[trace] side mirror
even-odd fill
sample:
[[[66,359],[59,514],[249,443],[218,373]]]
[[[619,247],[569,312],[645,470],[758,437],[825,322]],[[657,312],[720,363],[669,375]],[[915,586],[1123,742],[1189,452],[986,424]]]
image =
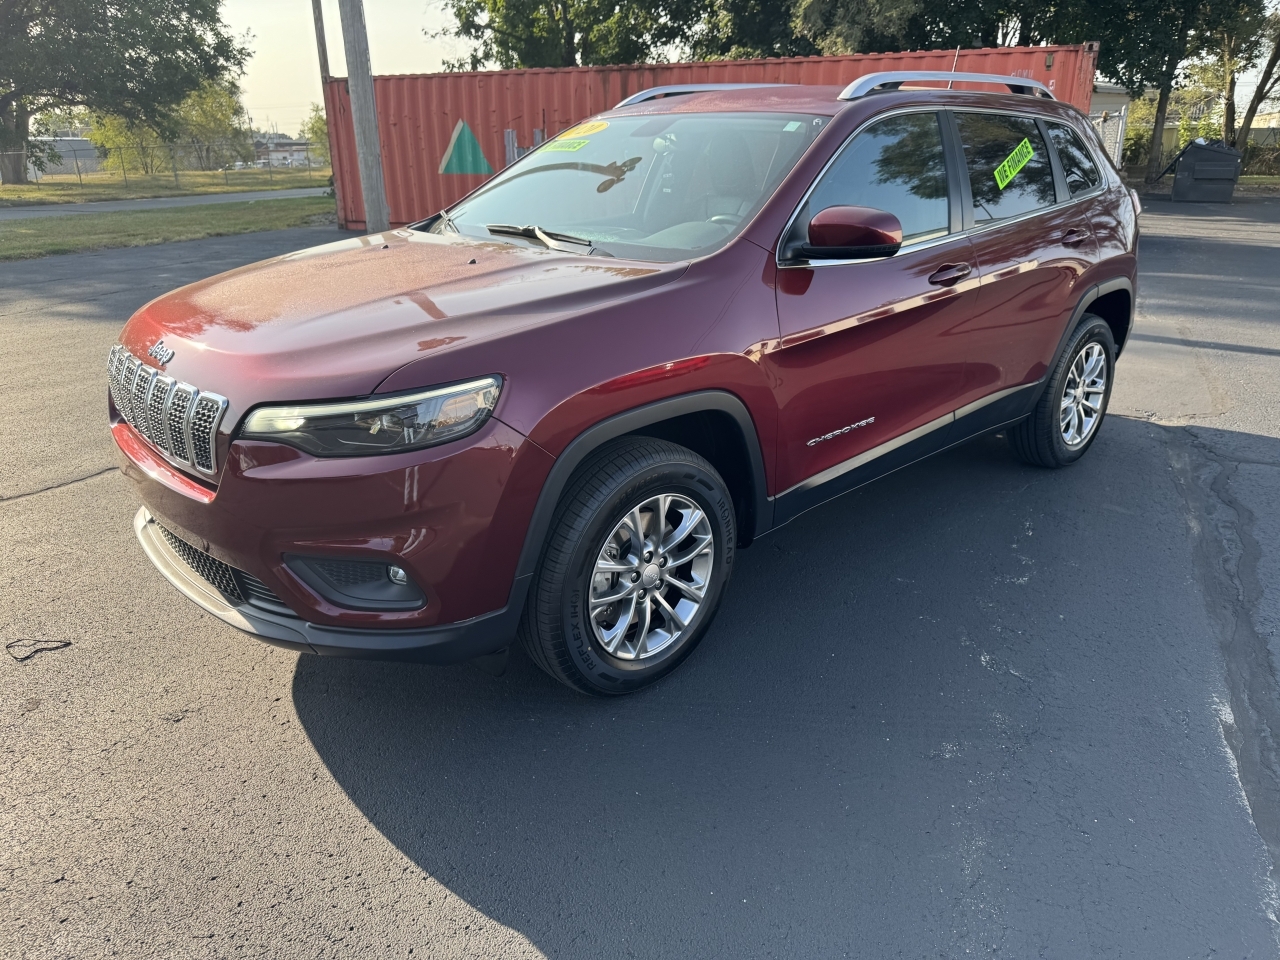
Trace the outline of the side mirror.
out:
[[[808,242],[800,247],[800,255],[811,260],[836,259],[867,259],[891,256],[897,253],[902,243],[902,227],[897,217],[890,213],[873,208],[857,206],[831,206],[820,211],[811,218],[808,228]]]

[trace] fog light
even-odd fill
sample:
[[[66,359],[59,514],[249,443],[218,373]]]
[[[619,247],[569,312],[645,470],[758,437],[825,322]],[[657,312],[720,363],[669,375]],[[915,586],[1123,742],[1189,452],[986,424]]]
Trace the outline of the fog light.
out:
[[[405,570],[398,566],[392,565],[387,567],[387,574],[390,581],[396,584],[403,585],[408,584],[408,576]]]

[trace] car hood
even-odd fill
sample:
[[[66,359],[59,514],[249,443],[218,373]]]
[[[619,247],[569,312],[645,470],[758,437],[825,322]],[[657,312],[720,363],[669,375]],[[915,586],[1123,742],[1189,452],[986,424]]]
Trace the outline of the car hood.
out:
[[[688,263],[659,264],[562,253],[516,244],[398,231],[339,241],[246,266],[173,291],[143,306],[128,322],[120,339],[134,355],[144,359],[160,339],[173,355],[166,365],[147,359],[173,377],[227,397],[235,414],[257,403],[368,395],[391,373],[428,353],[542,323],[647,290],[680,277]],[[459,378],[500,371],[458,370]]]

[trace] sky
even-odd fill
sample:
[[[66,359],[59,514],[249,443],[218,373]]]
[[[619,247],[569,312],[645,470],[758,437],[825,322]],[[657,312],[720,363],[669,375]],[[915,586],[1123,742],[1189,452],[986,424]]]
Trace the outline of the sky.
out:
[[[273,125],[282,133],[295,135],[312,102],[322,102],[311,0],[223,0],[222,19],[238,37],[251,32],[249,43],[253,55],[241,80],[245,104],[255,128],[269,131]],[[460,41],[425,38],[423,31],[437,32],[449,22],[439,0],[364,0],[372,69],[375,74],[424,73],[440,71],[444,57],[459,57],[467,49]],[[331,73],[336,76],[347,75],[337,0],[322,0]]]

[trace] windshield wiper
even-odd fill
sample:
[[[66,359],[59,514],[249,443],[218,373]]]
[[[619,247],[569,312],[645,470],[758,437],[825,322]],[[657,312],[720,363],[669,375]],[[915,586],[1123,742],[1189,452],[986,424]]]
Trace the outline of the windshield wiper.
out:
[[[606,253],[597,249],[593,241],[563,233],[546,231],[536,225],[487,224],[486,228],[491,234],[515,236],[538,241],[548,248],[562,252],[579,253],[585,252],[574,248],[574,246],[587,246],[587,253]]]

